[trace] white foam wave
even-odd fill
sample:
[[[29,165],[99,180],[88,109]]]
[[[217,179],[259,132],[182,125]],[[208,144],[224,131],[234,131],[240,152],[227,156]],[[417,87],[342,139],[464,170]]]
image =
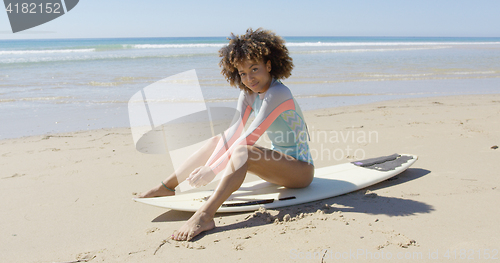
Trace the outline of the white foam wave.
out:
[[[208,56],[212,56],[216,53],[193,53],[183,54],[161,55],[148,55],[144,56],[139,54],[123,54],[119,55],[96,52],[91,54],[84,54],[61,56],[32,56],[10,57],[0,57],[0,64],[27,63],[51,62],[68,61],[77,61],[108,60],[131,59],[159,58],[172,58],[187,57]]]
[[[289,47],[336,47],[359,46],[415,46],[438,45],[495,45],[500,44],[500,42],[303,42],[293,43],[285,43]]]
[[[500,42],[287,42],[286,47],[354,47],[377,46],[391,47],[394,46],[442,46],[469,45],[498,45]],[[183,44],[124,44],[120,46],[125,49],[171,49],[194,48],[220,48],[226,46],[226,43],[185,43]],[[82,49],[65,49],[43,50],[0,50],[0,55],[14,55],[37,54],[71,53],[96,52],[96,48],[86,48]],[[362,49],[346,51],[344,52],[358,52],[365,51]],[[373,49],[369,51],[374,51]]]
[[[202,43],[198,44],[138,44],[132,45],[126,44],[122,46],[125,48],[148,49],[155,49],[174,48],[201,48],[214,47],[219,48],[225,46],[226,44]]]
[[[436,46],[445,45],[479,45],[496,44],[500,44],[500,42],[287,42],[286,45],[288,47],[346,47],[369,46],[427,46],[432,45]],[[184,44],[124,44],[122,48],[131,49],[163,49],[174,48],[178,49],[183,48],[220,48],[228,44],[216,43],[186,43]]]
[[[363,75],[367,77],[384,78],[391,78],[410,77],[423,77],[435,75],[435,73],[423,73],[419,74],[369,74]]]
[[[477,71],[473,72],[454,72],[446,73],[444,74],[459,75],[463,75],[480,74],[495,74],[498,72],[496,71]]]
[[[287,42],[286,47],[351,47],[374,46],[427,46],[460,45],[485,45],[490,44],[495,45],[500,44],[500,42]],[[225,46],[228,44],[214,43],[188,43],[184,44],[124,44],[122,48],[131,49],[167,49],[172,48],[176,49],[187,48],[220,48]]]
[[[404,79],[409,78],[430,77],[430,76],[434,77],[434,76],[438,77],[446,75],[484,75],[495,74],[500,73],[500,72],[494,71],[469,71],[471,72],[464,71],[460,71],[458,72],[445,72],[427,73],[405,74],[361,74],[361,76],[366,77],[370,77],[383,79],[385,78],[389,79],[394,78],[400,78]]]
[[[28,101],[47,101],[60,100],[69,99],[73,97],[63,96],[57,96],[55,97],[32,97],[18,98],[0,99],[0,103],[5,102]]]
[[[0,51],[0,55],[16,55],[35,54],[43,54],[64,53],[76,53],[89,52],[93,52],[96,50],[93,48],[91,49],[72,49],[52,50],[18,50],[4,51]]]
[[[431,47],[409,48],[389,48],[367,49],[344,49],[322,50],[300,51],[291,52],[296,53],[305,53],[309,54],[318,53],[346,53],[367,52],[377,52],[398,51],[407,51],[422,50],[443,49],[447,48],[451,48],[451,46],[436,46],[435,47]]]

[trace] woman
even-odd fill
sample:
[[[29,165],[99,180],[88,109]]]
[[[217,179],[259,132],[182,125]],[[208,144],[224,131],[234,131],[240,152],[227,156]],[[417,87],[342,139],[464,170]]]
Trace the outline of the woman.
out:
[[[222,73],[232,86],[241,88],[237,109],[241,115],[240,121],[225,131],[224,137],[218,136],[212,138],[161,184],[140,196],[140,198],[175,195],[175,186],[187,179],[192,186],[198,187],[209,183],[220,171],[224,174],[215,191],[203,206],[177,231],[171,237],[175,240],[189,240],[200,233],[215,228],[214,217],[217,210],[228,197],[241,186],[248,170],[269,182],[291,188],[305,188],[311,183],[314,176],[314,167],[309,149],[307,128],[301,110],[288,88],[278,80],[290,77],[293,67],[293,63],[284,44],[284,40],[270,31],[260,29],[256,30],[248,29],[245,35],[240,36],[231,34],[230,43],[219,51]],[[272,149],[257,146],[254,142],[266,131],[272,143]],[[251,111],[255,112],[256,117],[247,130],[242,132]]]

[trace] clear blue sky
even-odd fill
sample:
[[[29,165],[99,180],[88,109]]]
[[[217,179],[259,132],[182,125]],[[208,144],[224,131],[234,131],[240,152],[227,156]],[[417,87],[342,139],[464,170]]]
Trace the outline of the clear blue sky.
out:
[[[256,28],[261,27],[273,30],[284,36],[423,36],[500,37],[500,0],[342,0],[322,1],[312,0],[308,1],[282,0],[227,1],[219,0],[198,1],[188,0],[145,0],[141,1],[121,0],[80,0],[79,4],[65,15],[47,23],[20,33],[13,34],[5,11],[0,12],[0,39],[27,38],[94,38],[117,37],[172,37],[195,36],[228,36],[230,32],[241,34],[249,27]]]

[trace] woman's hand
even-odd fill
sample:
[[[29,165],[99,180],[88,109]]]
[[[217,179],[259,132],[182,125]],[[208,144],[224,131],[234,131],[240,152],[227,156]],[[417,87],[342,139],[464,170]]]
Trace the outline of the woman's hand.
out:
[[[190,186],[198,188],[199,187],[204,186],[211,182],[215,177],[216,176],[214,172],[207,166],[200,166],[193,171],[187,179],[187,182],[188,180]]]

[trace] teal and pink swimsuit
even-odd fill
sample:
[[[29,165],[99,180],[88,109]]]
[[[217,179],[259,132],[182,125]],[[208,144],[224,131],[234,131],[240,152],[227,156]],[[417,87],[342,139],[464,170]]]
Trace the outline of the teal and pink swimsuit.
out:
[[[293,97],[290,89],[274,78],[269,88],[265,93],[260,94],[256,93],[250,94],[244,91],[241,91],[238,101],[237,109],[240,114],[239,121],[226,130],[223,138],[221,138],[212,155],[206,163],[216,174],[223,170],[227,164],[233,150],[239,145],[254,145],[261,135],[266,131],[272,144],[272,150],[278,151],[293,157],[298,160],[314,165],[309,148],[308,141],[309,137],[306,124],[301,109]],[[246,131],[243,133],[244,126],[253,110],[255,113],[255,118]]]

